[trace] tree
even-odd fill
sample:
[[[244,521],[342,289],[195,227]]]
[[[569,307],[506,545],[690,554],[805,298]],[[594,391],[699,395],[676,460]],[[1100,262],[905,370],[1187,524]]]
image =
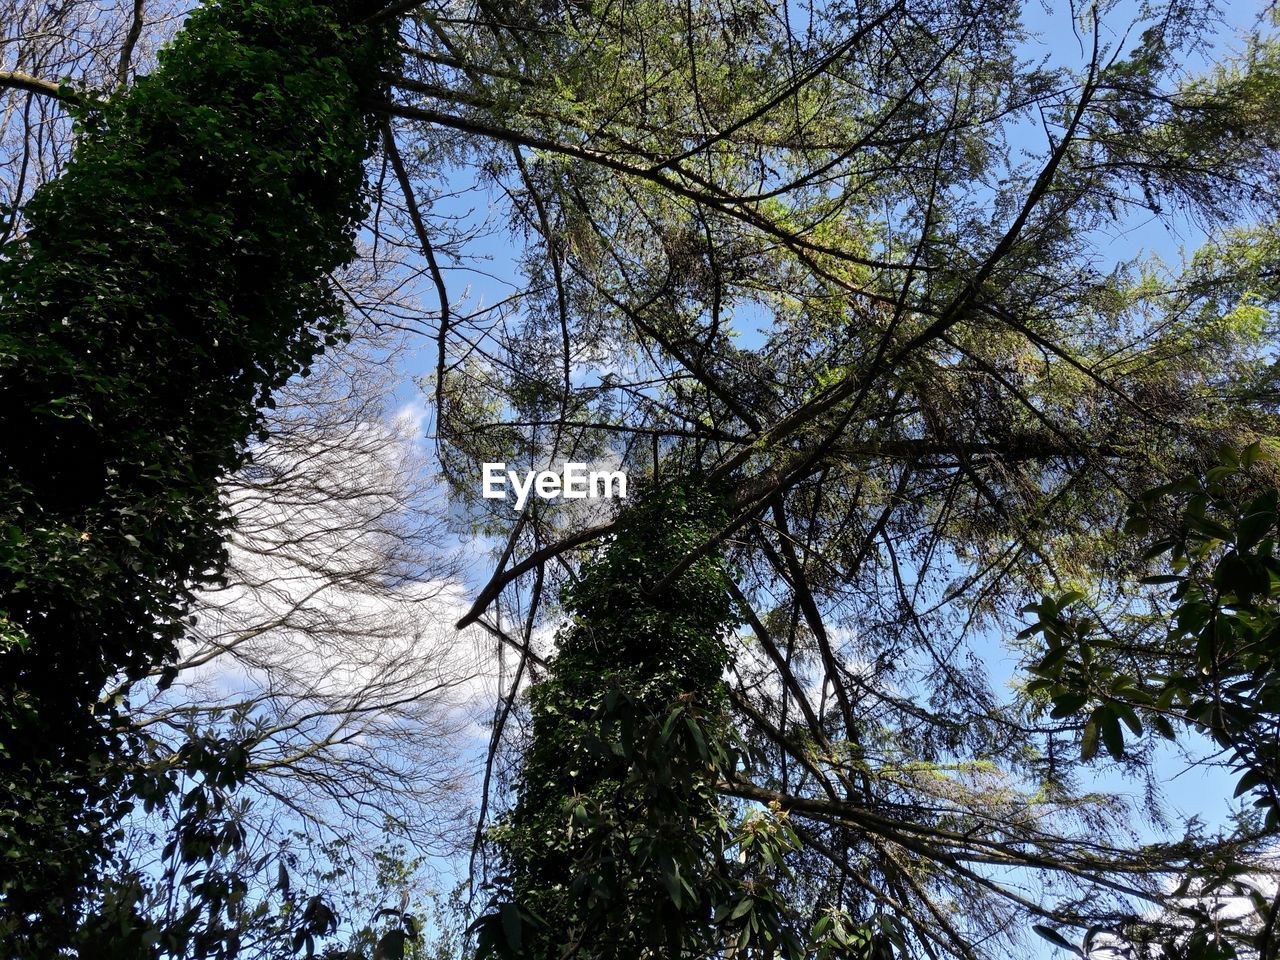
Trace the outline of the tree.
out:
[[[388,409],[405,346],[404,335],[353,320],[350,341],[326,353],[307,376],[276,393],[262,423],[267,437],[254,445],[251,460],[224,489],[232,520],[224,585],[197,593],[177,658],[125,691],[135,725],[146,733],[159,759],[173,754],[186,739],[213,729],[245,746],[252,758],[245,794],[265,824],[287,811],[307,818],[318,830],[366,828],[379,838],[390,821],[419,848],[447,852],[468,805],[459,751],[464,747],[484,666],[471,637],[456,635],[448,621],[456,610],[456,563],[445,546],[439,505],[423,458],[409,433],[414,427]]]
[[[217,483],[241,462],[262,401],[336,336],[342,312],[325,276],[353,256],[352,232],[363,211],[363,166],[372,130],[358,97],[378,87],[374,73],[388,62],[386,30],[349,27],[363,12],[315,5],[224,3],[194,12],[156,71],[115,98],[78,107],[81,128],[75,151],[60,177],[41,186],[23,208],[24,233],[6,245],[0,264],[0,426],[5,545],[0,561],[4,729],[0,840],[6,865],[0,926],[17,952],[44,956],[68,942],[84,893],[102,859],[129,771],[123,760],[133,748],[127,720],[98,694],[112,675],[140,676],[172,652],[192,586],[218,577],[226,519]],[[128,788],[162,790],[172,785],[154,782]],[[218,781],[237,771],[204,769]]]
[[[583,954],[611,959],[716,954],[728,943],[737,954],[760,948],[799,957],[799,940],[781,921],[776,881],[793,836],[781,825],[756,815],[731,826],[720,809],[717,788],[735,774],[740,755],[726,744],[727,696],[720,678],[726,663],[725,629],[732,616],[719,558],[704,558],[672,585],[661,583],[668,569],[710,534],[724,513],[704,490],[680,488],[626,512],[617,537],[565,597],[570,621],[563,630],[551,676],[532,690],[532,737],[522,772],[519,799],[498,833],[511,871],[503,886],[508,900],[477,922],[480,955],[546,957]]]
[[[230,743],[250,754],[243,781],[219,799],[243,838],[214,865],[185,862],[173,840],[185,811],[174,794],[145,816],[137,807],[91,901],[99,905],[134,885],[144,887],[133,935],[159,941],[173,955],[212,950],[290,954],[291,920],[275,912],[321,893],[345,930],[358,910],[367,915],[387,904],[370,901],[383,884],[369,851],[381,848],[387,833],[440,856],[453,849],[468,803],[459,753],[478,666],[464,641],[445,646],[447,582],[455,573],[442,554],[440,525],[422,460],[387,408],[407,346],[394,321],[415,308],[391,278],[403,265],[362,249],[359,267],[346,269],[334,283],[356,320],[344,330],[349,341],[329,349],[309,376],[274,392],[261,418],[266,439],[251,446],[252,461],[224,489],[233,531],[224,587],[197,592],[191,613],[203,625],[186,628],[176,663],[156,665],[144,681],[110,684],[104,698],[125,697],[131,729],[144,744],[136,761],[157,777],[172,776],[192,744]],[[71,148],[67,90],[34,78],[73,76],[76,89],[97,100],[134,73],[155,69],[155,47],[175,30],[179,12],[153,3],[105,15],[98,5],[71,3],[45,9],[11,5],[4,46],[13,84],[1,125],[8,193],[15,201],[55,175]],[[223,916],[206,895],[219,874],[237,879],[249,901]],[[124,940],[119,931],[92,930],[96,950]],[[278,865],[293,875],[287,890],[276,887]],[[10,228],[21,233],[21,203]],[[338,897],[335,876],[352,889]]]
[[[716,786],[727,816],[752,803],[776,803],[800,842],[777,886],[795,929],[841,930],[840,949],[970,957],[1026,952],[1018,939],[1029,915],[1052,941],[1062,929],[1131,921],[1169,900],[1162,881],[1218,857],[1252,853],[1247,838],[1188,835],[1147,845],[1126,834],[1131,814],[1118,800],[1078,790],[1074,720],[1035,720],[992,688],[980,659],[1025,603],[1059,582],[1123,597],[1148,568],[1115,523],[1142,489],[1206,460],[1222,440],[1242,446],[1275,430],[1267,312],[1275,299],[1276,45],[1262,22],[1239,57],[1222,53],[1214,7],[1198,2],[1080,10],[1081,55],[1044,61],[1018,4],[848,1],[807,9],[739,0],[729,3],[397,5],[371,17],[403,15],[404,59],[363,102],[384,116],[376,236],[417,245],[438,306],[421,326],[433,341],[435,420],[442,464],[479,532],[499,535],[496,569],[467,615],[520,654],[519,677],[544,672],[533,640],[558,611],[546,604],[627,521],[576,505],[535,500],[521,516],[477,495],[478,460],[538,466],[570,458],[619,462],[655,498],[696,481],[726,513],[713,531],[660,575],[659,593],[719,555],[744,631],[724,622],[729,713],[753,763]],[[450,272],[472,252],[454,194],[469,175],[513,229],[520,269],[512,295],[485,309],[461,310]],[[1203,248],[1181,265],[1114,257],[1106,237],[1142,219],[1204,227]],[[1180,68],[1200,55],[1217,64],[1199,77]]]
[[[110,872],[113,884],[136,883],[142,891],[139,914],[173,956],[244,955],[274,949],[291,956],[287,902],[301,905],[318,896],[337,919],[336,936],[388,904],[365,903],[378,892],[398,902],[379,885],[375,851],[394,843],[420,857],[456,855],[471,814],[468,750],[482,670],[479,651],[448,625],[458,606],[428,474],[405,424],[388,410],[405,336],[364,321],[349,325],[350,341],[325,353],[308,376],[277,391],[264,418],[266,439],[254,445],[252,462],[224,486],[233,522],[223,587],[199,592],[176,660],[115,693],[128,701],[128,716],[145,745],[145,770],[154,777],[181,775],[181,760],[195,744],[222,744],[245,755],[243,775],[222,792],[220,816],[235,827],[234,840],[214,861],[184,859],[180,837],[196,778],[151,810],[138,807],[128,819]],[[206,894],[211,878],[226,876],[240,885],[242,902],[222,916]],[[361,290],[348,270],[344,288]],[[280,890],[280,868],[292,879]]]
[[[616,462],[655,491],[697,479],[727,508],[727,518],[660,578],[666,588],[699,562],[722,554],[745,630],[728,640],[731,713],[756,762],[721,785],[722,811],[770,801],[788,812],[799,842],[794,883],[780,883],[796,927],[893,931],[861,949],[934,956],[1024,955],[1028,920],[1052,940],[1076,929],[1139,920],[1169,896],[1164,882],[1215,858],[1252,855],[1247,835],[1215,840],[1187,831],[1144,844],[1127,833],[1133,812],[1120,799],[1080,790],[1073,721],[1032,718],[992,687],[982,658],[1045,586],[1083,584],[1120,598],[1149,570],[1117,524],[1140,491],[1208,459],[1223,440],[1242,445],[1275,432],[1268,312],[1275,301],[1276,44],[1264,22],[1238,57],[1213,46],[1219,22],[1209,4],[1081,9],[1079,57],[1044,62],[1018,5],[848,2],[802,10],[766,4],[644,3],[418,8],[405,32],[410,48],[385,110],[397,120],[384,139],[410,237],[418,241],[439,295],[434,392],[441,459],[480,530],[498,534],[495,569],[464,620],[500,634],[542,675],[529,646],[581,559],[623,531],[625,520],[567,502],[534,500],[521,515],[478,496],[477,463],[498,460],[534,469],[568,459]],[[520,276],[501,307],[457,316],[445,268],[462,262],[435,243],[453,208],[434,203],[442,170],[461,167],[489,186],[520,245]],[[1142,220],[1203,227],[1205,244],[1182,265],[1112,255],[1107,237]],[[1179,68],[1198,55],[1216,63],[1199,77]],[[542,751],[536,698],[529,758]]]

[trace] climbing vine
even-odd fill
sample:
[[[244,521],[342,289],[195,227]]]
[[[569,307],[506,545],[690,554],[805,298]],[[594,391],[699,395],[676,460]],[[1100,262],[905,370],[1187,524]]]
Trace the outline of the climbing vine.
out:
[[[674,565],[707,541],[724,517],[723,505],[696,487],[673,485],[623,513],[615,539],[562,598],[570,620],[561,631],[549,677],[531,692],[532,732],[514,808],[494,834],[508,867],[492,909],[476,924],[481,955],[544,959],[565,955],[598,958],[709,956],[734,943],[740,956],[798,956],[798,939],[787,930],[785,905],[774,881],[785,872],[780,857],[796,843],[784,817],[773,811],[738,819],[718,791],[743,761],[727,720],[726,637],[736,621],[719,556],[708,554],[672,578]]]
[[[367,12],[353,6],[296,0],[216,0],[195,10],[154,71],[108,102],[76,106],[77,143],[62,176],[39,190],[23,212],[26,232],[0,254],[0,731],[0,934],[32,953],[50,955],[78,921],[78,902],[110,845],[112,824],[131,792],[153,801],[171,782],[130,782],[126,760],[132,738],[121,703],[100,697],[109,679],[139,677],[169,657],[182,628],[190,589],[218,579],[228,518],[219,497],[219,481],[241,464],[269,393],[341,337],[342,311],[325,277],[353,257],[353,234],[364,213],[364,165],[376,126],[361,103],[393,56],[390,28],[356,26]]]

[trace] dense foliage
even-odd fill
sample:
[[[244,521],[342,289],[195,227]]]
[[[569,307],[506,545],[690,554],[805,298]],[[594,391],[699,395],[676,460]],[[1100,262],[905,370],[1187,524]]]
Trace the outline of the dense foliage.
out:
[[[120,703],[98,701],[105,682],[113,676],[138,677],[171,654],[192,586],[217,580],[226,521],[218,483],[242,462],[262,403],[340,332],[341,312],[325,275],[353,256],[353,233],[365,210],[362,184],[374,126],[358,99],[377,90],[376,72],[390,63],[387,30],[350,27],[360,8],[279,0],[223,0],[196,9],[153,73],[103,104],[79,108],[76,149],[61,177],[40,189],[24,210],[25,234],[4,249],[0,269],[0,578],[3,636],[0,654],[0,860],[0,933],[21,949],[47,954],[77,922],[78,899],[100,860],[121,789],[151,804],[172,787],[172,774],[128,783],[129,724]],[[195,773],[224,788],[245,760],[196,744]],[[200,830],[190,857],[229,841]],[[208,820],[201,808],[191,812],[195,826]]]
[[[676,563],[704,545],[725,513],[722,505],[702,489],[674,485],[626,511],[613,540],[563,597],[569,622],[561,631],[549,678],[531,690],[532,738],[524,758],[519,800],[496,834],[507,868],[497,905],[478,924],[481,954],[547,960],[565,955],[615,960],[707,956],[731,945],[739,956],[802,956],[800,942],[785,925],[778,882],[782,855],[795,842],[784,822],[757,814],[740,823],[718,794],[721,782],[733,778],[743,756],[731,743],[723,672],[727,659],[726,636],[736,622],[719,555],[705,555],[673,578]]]
[[[584,950],[1024,959],[1035,933],[1070,951],[1126,935],[1147,958],[1273,952],[1274,884],[1249,903],[1249,923],[1218,926],[1195,901],[1216,882],[1261,870],[1277,834],[1266,810],[1227,813],[1220,831],[1174,817],[1163,802],[1158,734],[1172,728],[1200,762],[1228,742],[1248,792],[1264,802],[1274,773],[1267,579],[1270,500],[1206,492],[1196,540],[1153,509],[1152,537],[1188,545],[1172,575],[1119,523],[1143,491],[1185,473],[1205,474],[1220,443],[1268,446],[1280,430],[1274,313],[1280,299],[1280,51],[1274,6],[1253,15],[1206,0],[1075,5],[975,0],[837,0],[807,5],[751,0],[540,0],[432,5],[407,0],[400,61],[379,78],[385,159],[371,237],[421,255],[405,286],[421,282],[437,309],[384,315],[430,337],[435,438],[465,536],[498,534],[500,560],[461,622],[481,624],[522,659],[494,730],[493,768],[502,770],[504,730],[564,586],[572,618],[547,684],[533,692],[531,751],[501,829],[496,907],[479,927],[487,950],[542,957],[567,936]],[[214,548],[210,466],[236,462],[213,442],[243,434],[256,387],[305,364],[309,347],[272,320],[231,341],[208,328],[240,286],[222,284],[205,186],[224,179],[232,193],[269,180],[242,229],[261,290],[327,336],[327,300],[298,294],[276,253],[325,257],[331,234],[291,233],[310,191],[279,190],[314,154],[359,152],[311,108],[332,59],[315,43],[296,75],[317,80],[246,88],[248,110],[310,126],[311,147],[269,124],[239,152],[198,103],[146,151],[114,150],[130,93],[85,129],[90,155],[122,169],[67,200],[90,226],[118,208],[117,180],[144,200],[130,216],[149,242],[71,290],[52,269],[44,307],[18,282],[33,333],[3,347],[37,386],[14,386],[2,420],[121,460],[71,471],[44,446],[4,461],[23,558],[11,567],[15,675],[39,694],[15,755],[28,769],[83,697],[50,681],[64,654],[88,675],[153,661],[181,608],[181,578],[203,575]],[[206,787],[181,812],[195,872],[205,863],[214,913],[245,923],[235,830],[218,792],[234,790],[237,745],[196,738],[183,762]],[[479,496],[479,462],[541,469],[566,459],[604,462],[655,480],[653,505],[615,516],[593,504],[533,499],[522,512]],[[146,328],[132,353],[109,338],[73,356],[115,393],[152,377],[158,399],[114,401],[80,380],[62,418],[41,386],[86,318],[135,296],[144,322],[189,309],[193,339]],[[1015,638],[1029,600],[1064,591],[1092,599],[1111,650],[1069,626]],[[493,254],[492,228],[507,228],[514,264],[498,297],[464,295],[458,272]],[[193,77],[232,75],[259,61],[208,27]],[[41,199],[12,275],[34,277],[34,251],[101,266],[81,243],[39,246]],[[168,154],[175,130],[198,148],[180,175],[135,176],[132,165]],[[1172,636],[1151,574],[1181,576]],[[197,423],[175,399],[189,396],[222,416],[218,397],[237,396],[232,417]],[[279,167],[247,159],[279,138],[297,147]],[[689,575],[707,607],[662,605]],[[285,20],[311,14],[267,3],[225,8]],[[73,790],[25,796],[56,818]],[[344,80],[334,115],[365,123]],[[354,174],[316,202],[345,211]],[[278,368],[239,347],[284,342]],[[287,226],[260,251],[259,210]],[[87,614],[68,625],[48,618],[68,596]],[[1138,791],[1093,789],[1098,774],[1135,780]],[[183,270],[147,273],[167,250]],[[283,34],[268,57],[296,63]],[[1048,685],[1025,692],[1019,665]],[[623,642],[604,650],[597,619]],[[180,243],[152,227],[178,219]]]
[[[1167,558],[1168,568],[1145,579],[1154,590],[1146,609],[1117,616],[1080,591],[1047,597],[1027,609],[1037,620],[1023,635],[1043,637],[1043,652],[1031,666],[1028,693],[1055,718],[1079,718],[1082,759],[1093,760],[1102,745],[1115,761],[1123,760],[1146,731],[1172,741],[1192,731],[1211,739],[1237,777],[1236,796],[1250,795],[1254,814],[1245,817],[1238,852],[1181,878],[1183,934],[1168,934],[1170,956],[1207,960],[1237,957],[1236,937],[1261,958],[1276,955],[1280,920],[1254,864],[1265,857],[1280,822],[1280,559],[1276,554],[1280,525],[1280,490],[1276,483],[1274,459],[1254,444],[1241,452],[1226,450],[1220,463],[1200,475],[1189,475],[1150,491],[1135,504],[1126,530],[1146,545],[1151,558]],[[1211,909],[1213,897],[1224,892],[1248,899],[1256,910],[1222,918]],[[1135,923],[1132,937],[1151,936]]]

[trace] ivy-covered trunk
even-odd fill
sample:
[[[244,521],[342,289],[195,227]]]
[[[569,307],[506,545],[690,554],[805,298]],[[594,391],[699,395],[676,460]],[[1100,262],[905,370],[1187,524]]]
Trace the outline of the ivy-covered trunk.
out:
[[[39,190],[23,213],[27,229],[0,257],[0,864],[0,935],[17,951],[49,956],[76,923],[79,899],[106,851],[117,798],[126,782],[127,724],[119,704],[99,701],[108,680],[141,677],[171,654],[192,585],[217,579],[226,524],[218,483],[242,463],[260,408],[274,390],[340,335],[342,311],[325,277],[354,256],[353,234],[364,213],[364,168],[376,126],[362,104],[393,55],[391,30],[356,26],[371,10],[306,0],[217,0],[195,10],[153,73],[104,104],[77,107],[78,140],[62,176]]]
[[[726,946],[764,942],[790,956],[797,946],[780,927],[780,896],[770,883],[753,891],[747,878],[759,867],[757,855],[735,857],[746,833],[757,835],[763,851],[788,842],[789,831],[761,817],[737,824],[718,791],[742,760],[730,737],[725,683],[726,634],[736,622],[720,556],[710,553],[673,577],[677,563],[707,542],[726,516],[714,496],[674,486],[624,512],[614,540],[562,597],[570,619],[561,632],[548,678],[531,690],[532,740],[524,761],[516,806],[494,833],[507,868],[494,909],[478,922],[480,954],[543,960],[570,956],[594,960],[715,956]]]

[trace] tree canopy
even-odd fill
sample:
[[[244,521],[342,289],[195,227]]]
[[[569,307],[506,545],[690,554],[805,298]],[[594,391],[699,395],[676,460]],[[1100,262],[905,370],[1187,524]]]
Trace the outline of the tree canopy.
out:
[[[99,100],[90,92],[9,73],[7,85],[80,103],[82,135],[63,177],[40,189],[5,262],[4,416],[46,438],[30,455],[15,442],[3,461],[15,514],[6,566],[17,702],[36,689],[33,719],[66,702],[80,716],[116,670],[139,673],[165,662],[186,590],[218,565],[218,479],[241,460],[256,406],[362,305],[325,280],[348,256],[357,223],[365,224],[375,257],[414,251],[404,283],[434,298],[433,309],[390,318],[423,335],[432,431],[459,532],[497,544],[460,625],[478,625],[521,659],[499,710],[485,780],[502,809],[492,833],[480,831],[476,877],[493,897],[479,925],[486,951],[556,957],[570,931],[579,956],[1025,956],[1031,924],[1049,944],[1084,950],[1101,936],[1169,956],[1273,954],[1274,903],[1258,931],[1189,931],[1195,912],[1180,909],[1191,884],[1236,881],[1264,867],[1275,825],[1245,812],[1217,831],[1163,819],[1158,781],[1161,739],[1171,709],[1191,729],[1228,729],[1206,713],[1239,705],[1193,683],[1181,646],[1221,622],[1257,637],[1237,636],[1234,697],[1253,699],[1230,721],[1249,791],[1269,797],[1275,778],[1266,715],[1266,622],[1240,619],[1265,590],[1277,481],[1273,310],[1276,294],[1280,43],[1271,11],[1233,38],[1222,9],[1208,0],[1098,4],[1046,13],[1037,5],[992,0],[834,0],[817,6],[753,0],[415,1],[337,12],[328,6],[229,1],[198,8],[152,75]],[[530,469],[586,460],[628,471],[637,503],[614,511],[594,503],[533,499],[520,512],[480,496],[479,464],[495,460]],[[1197,485],[1219,462],[1219,448],[1252,449],[1239,504]],[[468,296],[462,279],[493,252],[496,223],[504,294]],[[1163,585],[1151,576],[1188,577],[1173,606],[1200,605],[1202,620],[1168,621]],[[1138,778],[1147,798],[1140,809],[1096,783],[1100,771]],[[1161,260],[1133,240],[1163,229],[1193,245]],[[1171,510],[1145,492],[1184,479],[1179,491],[1208,498]],[[86,651],[79,684],[51,685],[63,662]],[[1112,682],[1156,668],[1176,691]],[[1087,665],[1094,630],[1126,639]],[[1242,533],[1217,515],[1265,516]],[[1166,544],[1182,566],[1170,574],[1153,545]],[[57,628],[49,611],[88,612]]]
[[[654,2],[419,11],[411,21],[403,75],[391,78],[392,168],[439,299],[433,391],[442,464],[480,530],[501,535],[494,572],[461,622],[480,622],[521,650],[529,641],[500,628],[559,616],[553,585],[575,583],[574,562],[623,534],[626,520],[563,501],[536,501],[521,514],[479,498],[476,464],[500,460],[533,468],[573,458],[618,464],[656,491],[696,478],[724,503],[725,516],[657,581],[666,590],[704,558],[723,557],[736,607],[726,676],[734,725],[756,754],[721,787],[723,802],[773,803],[789,814],[801,848],[789,909],[806,921],[872,931],[884,917],[908,955],[975,957],[1018,953],[1032,921],[1054,942],[1145,924],[1147,939],[1177,941],[1180,921],[1142,904],[1168,905],[1168,890],[1207,861],[1252,864],[1261,847],[1254,825],[1222,838],[1174,831],[1148,843],[1128,828],[1136,812],[1109,791],[1093,791],[1077,745],[1088,725],[997,689],[990,665],[1036,656],[1035,644],[1013,639],[1023,605],[1071,587],[1134,609],[1147,601],[1145,543],[1121,531],[1130,504],[1161,481],[1213,465],[1220,445],[1269,444],[1275,425],[1271,308],[1275,298],[1276,42],[1265,19],[1242,49],[1224,53],[1212,4],[1080,8],[1074,39],[1042,57],[1025,6],[1003,3],[836,3],[810,7]],[[491,188],[523,257],[509,299],[487,310],[460,310],[447,269],[466,249],[436,198],[461,166]],[[1205,237],[1181,263],[1136,256],[1114,238],[1141,221]],[[570,639],[546,669],[556,685],[573,648]],[[536,693],[530,758],[543,748]],[[865,938],[865,950],[891,949],[888,933]],[[634,639],[624,631],[610,640],[622,660]],[[1150,742],[1129,773],[1153,770]]]

